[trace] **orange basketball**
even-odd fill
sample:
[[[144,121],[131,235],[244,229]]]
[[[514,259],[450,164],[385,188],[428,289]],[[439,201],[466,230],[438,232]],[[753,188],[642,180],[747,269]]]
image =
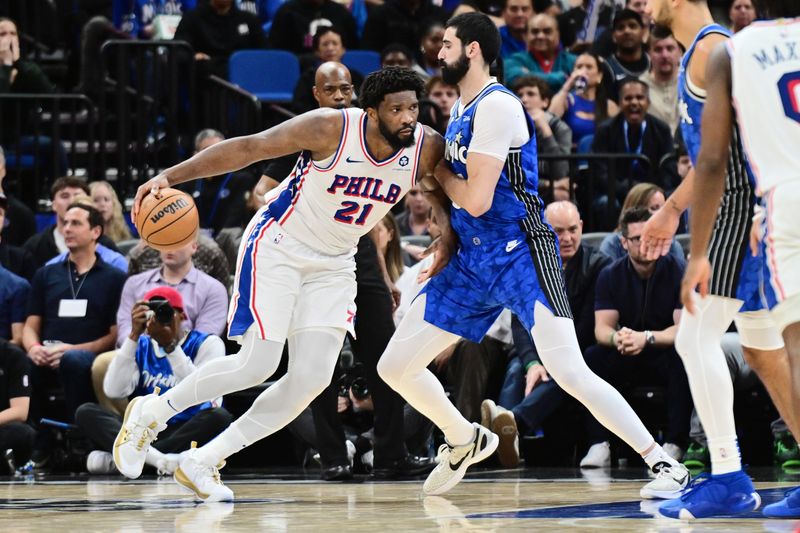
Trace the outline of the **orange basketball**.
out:
[[[180,190],[170,188],[160,189],[157,197],[150,193],[142,200],[136,221],[136,226],[141,238],[150,246],[161,251],[170,251],[181,247],[196,238],[199,227],[199,218],[196,206],[191,196]]]

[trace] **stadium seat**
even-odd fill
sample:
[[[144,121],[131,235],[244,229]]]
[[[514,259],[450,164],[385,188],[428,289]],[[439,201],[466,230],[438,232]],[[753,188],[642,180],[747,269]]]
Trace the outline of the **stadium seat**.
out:
[[[133,249],[138,243],[140,239],[127,239],[129,240],[124,240],[117,243],[116,244],[120,254],[127,256],[131,249]]]
[[[609,234],[608,232],[591,232],[589,233],[584,233],[581,240],[582,244],[590,246],[597,249],[603,241]]]
[[[356,71],[365,76],[381,68],[380,59],[380,53],[370,50],[348,50],[344,55],[341,62],[350,69]]]
[[[229,61],[229,81],[254,95],[262,102],[277,103],[287,103],[292,101],[294,89],[300,76],[300,66],[297,57],[290,52],[279,50],[241,50],[232,54]]]

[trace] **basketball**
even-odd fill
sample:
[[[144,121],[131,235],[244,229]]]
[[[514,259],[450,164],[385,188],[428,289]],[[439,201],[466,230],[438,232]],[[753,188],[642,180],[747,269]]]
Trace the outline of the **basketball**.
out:
[[[191,196],[182,191],[170,188],[160,189],[157,195],[149,194],[142,200],[135,223],[141,238],[150,246],[160,251],[170,251],[181,247],[196,238],[199,227],[199,218],[196,206]]]

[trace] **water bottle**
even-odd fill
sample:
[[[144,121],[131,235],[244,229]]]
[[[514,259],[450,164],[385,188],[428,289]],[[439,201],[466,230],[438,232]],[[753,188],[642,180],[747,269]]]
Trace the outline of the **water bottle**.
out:
[[[573,85],[575,94],[582,95],[586,92],[588,86],[588,82],[587,78],[583,76],[579,76],[575,81],[574,86]]]

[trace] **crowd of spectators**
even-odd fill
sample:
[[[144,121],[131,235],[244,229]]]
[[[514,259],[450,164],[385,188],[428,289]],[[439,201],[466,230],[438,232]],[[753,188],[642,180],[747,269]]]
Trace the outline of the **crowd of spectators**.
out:
[[[459,90],[443,80],[437,56],[449,14],[482,9],[498,24],[502,39],[501,58],[492,70],[519,97],[537,134],[540,192],[546,203],[545,217],[558,236],[566,288],[581,348],[594,371],[625,392],[644,385],[665,389],[665,398],[647,422],[662,432],[666,451],[699,467],[708,466],[706,442],[692,406],[686,375],[674,347],[684,253],[677,241],[668,255],[654,262],[642,259],[638,245],[643,225],[690,169],[678,128],[677,79],[681,49],[673,37],[650,24],[642,0],[628,0],[624,8],[603,7],[595,34],[587,33],[588,2],[577,0],[508,0],[498,3],[419,0],[111,0],[83,3],[73,57],[80,74],[54,84],[21,46],[16,21],[0,17],[0,95],[75,91],[95,96],[102,87],[99,49],[107,39],[177,39],[190,43],[200,75],[227,76],[227,60],[236,49],[273,48],[297,53],[302,69],[289,110],[300,113],[319,107],[357,106],[359,85],[366,74],[340,64],[347,50],[365,49],[379,52],[381,66],[404,66],[417,72],[426,82],[427,97],[420,104],[420,120],[443,133]],[[115,471],[109,451],[128,398],[171,387],[206,362],[236,349],[225,338],[227,310],[238,241],[250,216],[263,204],[263,195],[291,173],[296,155],[183,185],[198,205],[201,230],[198,240],[172,252],[158,252],[135,240],[115,184],[102,176],[74,177],[64,167],[50,184],[51,223],[37,225],[34,211],[16,199],[13,186],[3,190],[7,160],[0,149],[0,448],[14,465],[56,469],[57,432],[41,419],[55,419],[83,444],[83,466],[95,474]],[[367,466],[391,464],[391,473],[411,472],[418,464],[387,462],[387,420],[406,427],[399,447],[424,456],[433,450],[431,426],[407,406],[401,410],[385,385],[376,383],[375,363],[392,330],[390,304],[397,322],[419,290],[417,275],[430,259],[420,260],[425,243],[439,234],[422,190],[416,188],[358,245],[359,293],[369,319],[382,321],[364,339],[351,341],[359,367],[342,358],[342,370],[349,378],[336,381],[292,426],[299,445],[319,450],[326,480],[347,474],[336,453]],[[549,418],[570,401],[539,360],[534,342],[515,317],[504,312],[481,344],[463,340],[433,361],[437,374],[450,390],[453,402],[470,420],[481,421],[500,435],[541,436]],[[159,472],[170,472],[190,440],[208,441],[232,420],[221,399],[186,411],[157,444],[146,462]],[[573,426],[582,434],[580,467],[607,467],[612,461],[610,438],[590,414],[573,409]],[[730,332],[725,351],[736,387],[751,388],[759,385],[740,353],[735,332]],[[800,450],[779,419],[772,427],[780,463],[800,462]],[[7,149],[30,144],[30,131],[7,122],[26,113],[4,113],[2,143]],[[727,16],[736,32],[756,17],[751,0],[732,0]],[[336,434],[320,425],[335,400],[347,444],[324,442]],[[223,132],[202,128],[193,140],[195,153],[225,139]],[[501,443],[499,461],[509,468],[521,463],[518,441]],[[583,243],[584,228],[605,234]]]

